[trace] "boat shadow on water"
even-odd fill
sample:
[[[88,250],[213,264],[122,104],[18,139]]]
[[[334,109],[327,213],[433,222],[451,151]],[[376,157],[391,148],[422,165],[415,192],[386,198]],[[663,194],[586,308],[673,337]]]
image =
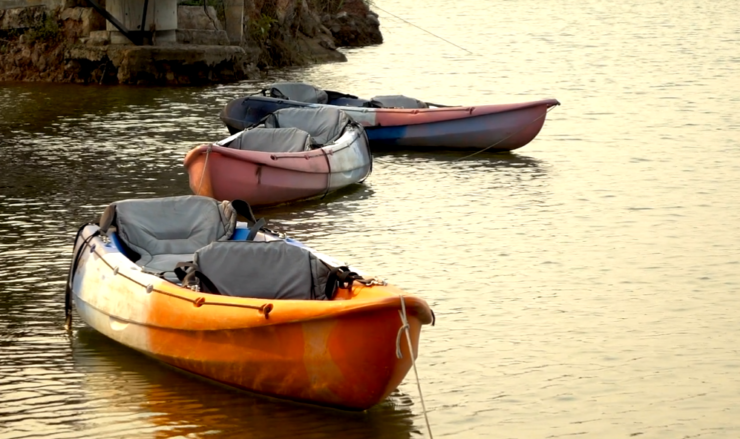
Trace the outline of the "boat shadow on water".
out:
[[[419,179],[429,179],[431,175],[438,179],[452,179],[469,181],[477,177],[489,180],[506,179],[519,179],[525,176],[529,179],[536,179],[545,178],[550,167],[549,163],[543,160],[520,154],[509,152],[470,152],[458,151],[418,152],[405,151],[392,153],[374,153],[375,177],[384,172],[392,174],[417,174]]]
[[[264,215],[266,218],[277,217],[281,217],[294,214],[299,215],[305,218],[305,214],[317,209],[324,209],[329,205],[339,202],[343,205],[345,205],[371,198],[374,192],[373,188],[364,182],[360,182],[340,189],[332,192],[324,196],[296,202],[273,206],[253,207],[254,212]]]
[[[204,435],[216,437],[281,438],[295,437],[312,438],[338,437],[347,438],[408,438],[421,432],[414,424],[414,415],[411,409],[412,401],[409,396],[396,391],[382,403],[364,412],[347,412],[310,405],[290,402],[253,394],[214,383],[167,366],[142,354],[113,342],[92,328],[83,327],[76,330],[72,345],[75,369],[84,377],[82,386],[83,398],[99,403],[91,405],[114,413],[117,417],[126,412],[132,413],[125,418],[143,419],[142,423],[121,427],[136,436],[135,428],[142,433],[154,433],[154,437],[197,437]],[[91,413],[87,418],[103,418],[104,414]]]
[[[541,169],[547,163],[540,159],[513,152],[481,151],[447,151],[445,150],[422,152],[415,150],[399,150],[392,152],[374,152],[373,156],[377,167],[381,167],[388,162],[443,162],[458,163],[464,165],[472,165],[488,167],[503,167],[520,168],[524,167]]]

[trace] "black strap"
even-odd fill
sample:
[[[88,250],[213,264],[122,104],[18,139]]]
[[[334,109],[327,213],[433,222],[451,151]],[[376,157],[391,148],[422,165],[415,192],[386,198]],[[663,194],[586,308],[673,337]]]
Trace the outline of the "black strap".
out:
[[[249,203],[243,200],[236,199],[238,200],[232,200],[231,204],[232,206],[238,214],[246,218],[247,222],[251,225],[257,222],[253,212]]]
[[[334,295],[337,288],[343,288],[348,289],[351,294],[353,283],[356,280],[364,279],[363,277],[355,272],[351,271],[348,266],[339,266],[331,269],[327,282],[325,292],[326,297],[330,300],[334,298]]]
[[[260,218],[255,224],[250,227],[249,232],[246,239],[248,241],[253,241],[259,231],[266,223],[264,219],[265,218]]]
[[[284,94],[278,89],[274,87],[269,88],[269,96],[274,98],[290,100],[290,98]]]
[[[328,99],[330,102],[337,99],[344,98],[355,99],[359,99],[357,96],[349,94],[334,91],[328,90],[323,90],[327,93]]]
[[[221,294],[213,283],[206,275],[199,271],[195,271],[195,277],[200,281],[202,286],[201,290],[207,292],[214,294]]]
[[[264,218],[256,219],[250,205],[245,200],[233,200],[231,203],[233,208],[235,209],[237,213],[245,218],[250,227],[246,240],[248,241],[252,241],[260,230],[264,228],[266,224],[266,220]]]
[[[101,233],[108,234],[109,228],[111,231],[115,231],[117,213],[116,208],[116,203],[113,203],[106,207],[106,208],[101,216],[99,225]]]
[[[183,282],[187,274],[190,267],[194,267],[196,265],[191,261],[187,262],[178,262],[175,267],[174,272],[179,281]]]
[[[98,229],[89,236],[82,242],[75,255],[70,267],[65,287],[65,325],[67,329],[71,329],[72,317],[72,288],[74,279],[82,252],[93,238],[100,235],[100,229]],[[75,244],[78,240],[83,230],[90,225],[98,225],[95,223],[86,223],[79,228],[74,240]]]
[[[374,100],[371,100],[362,104],[362,107],[371,108],[385,108],[382,103],[379,102]]]
[[[221,294],[210,279],[198,269],[198,265],[191,261],[191,262],[178,262],[174,271],[176,275],[185,287],[189,287],[195,284],[199,283],[201,287],[201,291],[216,294]]]
[[[429,102],[424,102],[429,106],[431,106],[443,108],[452,107],[457,106],[455,105],[446,105],[433,103]]]

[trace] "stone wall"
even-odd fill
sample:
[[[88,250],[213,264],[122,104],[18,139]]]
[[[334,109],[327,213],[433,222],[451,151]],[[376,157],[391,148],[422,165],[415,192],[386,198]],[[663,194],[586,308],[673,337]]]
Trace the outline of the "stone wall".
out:
[[[111,31],[106,29],[106,20],[81,0],[0,0],[0,6],[23,2],[27,7],[0,9],[0,81],[39,81],[116,84],[188,85],[229,82],[259,77],[261,71],[275,67],[347,60],[337,47],[382,43],[377,17],[362,0],[244,0],[243,40],[238,44],[230,42],[212,7],[207,16],[200,6],[178,6],[177,43],[159,43],[152,41],[143,46],[111,43]]]
[[[16,9],[23,8],[42,6],[50,9],[54,9],[61,8],[65,6],[66,0],[0,0],[0,10]]]

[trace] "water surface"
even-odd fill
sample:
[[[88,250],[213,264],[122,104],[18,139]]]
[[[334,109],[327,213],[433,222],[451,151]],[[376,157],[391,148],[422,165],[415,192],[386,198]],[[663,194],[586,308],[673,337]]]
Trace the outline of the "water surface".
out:
[[[260,211],[273,226],[322,251],[383,277],[430,302],[437,316],[437,326],[423,328],[418,368],[434,437],[548,438],[570,436],[609,438],[734,438],[740,436],[738,288],[740,281],[740,174],[738,58],[740,3],[732,0],[664,2],[555,1],[419,2],[376,0],[386,43],[347,51],[349,62],[272,72],[266,81],[183,89],[27,84],[0,84],[0,437],[220,437],[403,438],[428,437],[413,372],[386,402],[360,416],[277,401],[214,386],[170,369],[106,339],[77,320],[71,335],[62,331],[64,279],[77,226],[98,216],[109,202],[124,198],[189,194],[182,159],[192,146],[228,135],[216,114],[228,100],[253,92],[275,80],[298,80],[363,96],[399,93],[438,103],[483,104],[557,98],[564,104],[550,113],[541,134],[530,144],[510,154],[424,153],[376,153],[374,170],[367,182],[318,201]],[[399,20],[390,12],[459,45],[466,51]]]

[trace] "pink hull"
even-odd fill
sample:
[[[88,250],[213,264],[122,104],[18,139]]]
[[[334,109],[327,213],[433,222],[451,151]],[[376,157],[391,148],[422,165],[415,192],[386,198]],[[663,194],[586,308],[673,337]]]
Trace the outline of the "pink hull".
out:
[[[222,200],[230,200],[239,199],[248,201],[252,205],[277,204],[319,196],[324,194],[326,190],[328,173],[306,173],[298,171],[264,166],[253,163],[243,162],[227,157],[211,154],[210,161],[211,182],[213,189],[213,197]]]
[[[372,148],[407,149],[419,148],[424,149],[436,148],[445,149],[489,149],[493,151],[509,151],[526,145],[536,137],[542,128],[549,109],[560,104],[555,98],[535,101],[506,104],[472,106],[438,107],[416,109],[374,108],[328,105],[342,110],[363,126]],[[249,96],[231,101],[222,110],[220,117],[233,135],[257,122],[270,113],[285,108],[323,107],[327,104],[313,104],[260,96]]]
[[[330,192],[365,179],[370,172],[370,156],[367,162],[352,170],[333,169],[339,173],[333,175],[331,162],[335,158],[319,149],[302,153],[273,153],[238,150],[213,145],[209,146],[203,145],[189,152],[185,160],[185,166],[188,170],[191,189],[195,194],[209,196],[219,200],[244,200],[254,206],[274,205],[324,196]]]
[[[549,108],[560,104],[555,99],[516,104],[412,110],[377,109],[374,113],[374,120],[362,120],[373,147],[410,147],[468,149],[478,149],[489,148],[493,151],[509,151],[524,146],[533,140],[542,129]]]

